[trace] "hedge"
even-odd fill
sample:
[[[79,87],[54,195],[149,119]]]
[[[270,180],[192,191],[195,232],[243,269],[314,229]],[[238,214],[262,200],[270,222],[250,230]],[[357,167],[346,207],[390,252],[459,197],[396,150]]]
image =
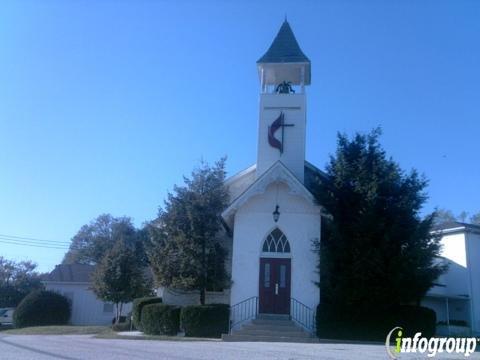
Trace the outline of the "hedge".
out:
[[[435,334],[436,322],[436,315],[434,311],[428,308],[416,306],[410,306],[404,305],[393,308],[386,312],[378,311],[374,313],[366,314],[357,314],[353,315],[348,311],[336,309],[326,304],[320,304],[317,308],[316,318],[317,336],[321,338],[357,340],[363,340],[384,341],[387,333],[398,325],[404,329],[404,336],[414,336],[415,333],[420,332],[426,337],[431,337]]]
[[[416,332],[421,332],[424,337],[431,337],[435,335],[436,325],[436,315],[435,311],[429,308],[418,306],[399,306],[394,313],[393,319],[397,325],[395,326],[401,326],[405,332],[405,336],[414,336]]]
[[[142,297],[140,298],[134,299],[132,307],[133,323],[136,329],[141,330],[142,330],[141,321],[141,316],[142,310],[145,305],[157,303],[162,303],[162,298],[160,297]]]
[[[179,332],[180,318],[180,308],[172,305],[168,305],[157,303],[144,305],[141,314],[141,326],[144,333],[151,335],[175,335]]]
[[[63,325],[68,323],[70,318],[71,312],[70,303],[67,298],[53,291],[39,290],[41,291],[35,291],[26,296],[20,303],[14,312],[13,317],[14,326],[18,328],[30,326],[57,325]]]
[[[222,333],[228,333],[229,327],[229,305],[223,304],[211,304],[209,305],[187,306],[182,309],[181,316],[181,320],[182,326],[185,331],[185,336],[190,337],[214,337],[218,338],[221,337]]]

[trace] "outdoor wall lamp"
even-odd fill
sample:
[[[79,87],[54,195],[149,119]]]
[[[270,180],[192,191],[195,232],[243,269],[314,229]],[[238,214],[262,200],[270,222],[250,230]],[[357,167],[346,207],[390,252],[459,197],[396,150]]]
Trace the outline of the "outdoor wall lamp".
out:
[[[277,204],[275,210],[273,213],[272,213],[274,221],[274,222],[278,222],[280,214],[279,210],[279,206]]]

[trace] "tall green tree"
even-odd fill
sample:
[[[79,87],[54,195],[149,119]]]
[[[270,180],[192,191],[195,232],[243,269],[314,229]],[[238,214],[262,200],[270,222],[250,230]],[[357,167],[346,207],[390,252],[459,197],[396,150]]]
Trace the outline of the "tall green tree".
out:
[[[175,186],[173,193],[169,193],[164,208],[160,210],[158,219],[147,226],[151,244],[147,248],[147,254],[159,285],[178,289],[199,291],[201,304],[205,304],[205,294],[207,289],[217,289],[228,286],[228,279],[224,264],[227,253],[220,243],[218,235],[222,228],[220,213],[228,206],[228,192],[224,185],[225,175],[225,159],[220,159],[213,167],[205,163],[193,171],[190,178],[184,177],[184,186]]]
[[[133,250],[121,241],[117,241],[113,247],[107,251],[100,263],[96,267],[92,277],[93,281],[93,290],[97,296],[101,299],[115,304],[116,312],[116,322],[118,323],[122,313],[123,304],[133,301],[136,298],[152,294],[153,285],[151,280],[145,273],[145,268],[138,261]]]
[[[480,225],[480,212],[476,213],[470,217],[470,221],[471,223],[476,225]]]
[[[401,304],[419,302],[444,269],[436,260],[440,250],[439,239],[430,234],[434,215],[421,219],[420,211],[427,198],[425,191],[428,182],[414,170],[408,173],[404,172],[397,163],[387,156],[379,142],[380,130],[376,129],[367,135],[356,134],[352,139],[339,134],[336,154],[332,156],[327,167],[327,176],[318,179],[316,197],[329,216],[324,223],[326,233],[318,246],[320,253],[320,281],[322,301],[347,310],[358,313],[369,311],[377,312]]]
[[[465,211],[460,212],[460,214],[456,215],[450,210],[444,209],[437,209],[435,212],[435,224],[440,225],[451,222],[470,222],[471,224],[480,225],[480,212],[475,213],[471,216]]]
[[[144,252],[142,238],[137,231],[129,217],[114,217],[109,214],[102,214],[88,224],[84,225],[72,239],[70,247],[63,260],[64,264],[80,263],[83,264],[96,264],[100,262],[107,251],[120,241],[130,248],[135,250],[135,255],[140,262],[145,263],[146,257]]]
[[[25,261],[17,262],[6,259],[0,256],[0,307],[16,307],[25,296],[34,290],[42,289],[43,287],[39,274],[35,270],[37,265],[30,261]]]
[[[443,224],[458,221],[457,217],[455,216],[451,210],[443,209],[438,209],[435,211],[434,224],[438,226],[439,226]]]

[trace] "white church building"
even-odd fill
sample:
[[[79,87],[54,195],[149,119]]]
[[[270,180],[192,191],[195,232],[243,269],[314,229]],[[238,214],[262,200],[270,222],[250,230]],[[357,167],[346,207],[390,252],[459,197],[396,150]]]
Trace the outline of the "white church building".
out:
[[[316,169],[305,162],[306,116],[306,87],[311,83],[311,64],[300,48],[287,21],[285,21],[269,49],[257,62],[260,85],[258,140],[256,165],[227,180],[232,202],[221,215],[233,235],[230,303],[232,307],[232,322],[244,321],[245,315],[242,311],[243,302],[247,306],[250,299],[254,299],[259,313],[291,315],[301,311],[304,317],[312,317],[321,297],[317,284],[319,277],[317,270],[318,256],[313,250],[313,242],[320,238],[321,219],[320,209],[308,188],[308,180]],[[313,325],[313,319],[302,318],[297,320]]]
[[[269,49],[257,62],[260,90],[257,159],[256,164],[225,180],[230,194],[230,204],[222,214],[226,230],[221,242],[229,252],[227,267],[231,275],[231,287],[220,292],[206,292],[206,303],[228,303],[231,307],[231,323],[234,328],[265,314],[288,318],[309,332],[314,332],[315,310],[320,301],[318,265],[318,255],[313,249],[313,243],[321,238],[322,209],[316,202],[311,191],[314,178],[325,176],[319,169],[306,161],[305,157],[307,88],[311,82],[311,62],[301,50],[286,19]],[[449,224],[438,230],[444,244],[442,261],[448,262],[450,266],[448,272],[440,277],[421,304],[436,310],[438,321],[444,323],[448,333],[459,323],[465,323],[464,327],[475,333],[480,333],[480,226],[464,224]],[[183,305],[198,303],[200,297],[196,293],[160,288],[157,293],[168,303]]]
[[[321,210],[309,189],[313,177],[321,172],[305,160],[306,119],[306,88],[311,82],[311,63],[300,48],[287,21],[285,21],[267,52],[257,61],[258,73],[260,81],[260,97],[257,163],[226,180],[231,202],[222,215],[227,230],[223,242],[229,253],[228,268],[231,274],[231,288],[222,292],[207,292],[206,300],[210,303],[221,302],[229,303],[232,307],[232,324],[239,323],[263,313],[291,316],[307,329],[313,330],[314,311],[320,300],[318,281],[318,256],[313,250],[313,242],[320,238],[321,222]],[[160,288],[160,294],[167,303],[183,304],[197,302],[198,295]]]

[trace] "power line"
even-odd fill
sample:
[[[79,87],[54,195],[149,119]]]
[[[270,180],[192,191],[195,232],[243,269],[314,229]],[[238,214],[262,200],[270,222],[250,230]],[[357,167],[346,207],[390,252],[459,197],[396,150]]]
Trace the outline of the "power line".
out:
[[[40,241],[26,240],[15,239],[7,238],[0,236],[0,240],[8,241],[10,242],[24,244],[29,244],[45,246],[62,247],[69,247],[69,244],[57,244],[45,243]]]
[[[16,239],[23,240],[30,240],[34,241],[54,243],[61,244],[69,244],[69,242],[62,241],[50,240],[34,238],[17,236],[12,235],[0,234],[0,237]]]
[[[12,241],[10,242],[27,243],[41,245],[51,246],[60,247],[67,247],[71,244],[67,243],[51,243],[43,241],[35,240],[28,240],[16,238],[11,238],[5,237],[0,235],[0,239],[3,240]]]
[[[0,238],[0,243],[8,244],[13,245],[29,246],[34,247],[43,248],[54,249],[67,250],[70,248],[66,247],[54,246],[43,245],[36,243],[16,242],[14,241],[16,240],[12,240]]]

